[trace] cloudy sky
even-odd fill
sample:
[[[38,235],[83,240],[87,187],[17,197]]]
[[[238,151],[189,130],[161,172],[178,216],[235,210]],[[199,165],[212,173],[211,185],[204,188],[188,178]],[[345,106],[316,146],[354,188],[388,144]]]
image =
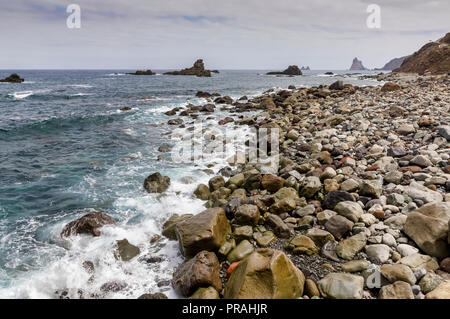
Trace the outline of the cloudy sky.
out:
[[[95,69],[178,68],[188,66],[197,58],[203,58],[209,69],[281,69],[291,64],[308,65],[314,69],[347,69],[356,55],[368,68],[381,67],[391,58],[410,54],[429,41],[438,39],[450,30],[450,0],[206,0],[16,0],[12,1],[0,0],[0,69],[55,68]],[[69,29],[66,25],[66,7],[74,2],[81,7],[81,29]],[[369,29],[366,24],[368,4],[377,3],[381,9],[381,29]]]

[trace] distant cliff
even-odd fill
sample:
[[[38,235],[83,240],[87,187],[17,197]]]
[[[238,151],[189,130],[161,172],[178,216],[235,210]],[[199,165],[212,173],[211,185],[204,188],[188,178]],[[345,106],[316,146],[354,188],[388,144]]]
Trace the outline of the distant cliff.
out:
[[[402,65],[403,61],[409,56],[403,56],[405,57],[396,58],[392,59],[381,68],[377,68],[374,70],[379,70],[390,71],[394,70],[398,68]]]
[[[398,69],[394,70],[395,72],[416,73],[422,74],[428,72],[435,74],[450,72],[450,31],[441,39],[435,42],[430,42],[426,44],[418,51],[404,60],[403,64]]]

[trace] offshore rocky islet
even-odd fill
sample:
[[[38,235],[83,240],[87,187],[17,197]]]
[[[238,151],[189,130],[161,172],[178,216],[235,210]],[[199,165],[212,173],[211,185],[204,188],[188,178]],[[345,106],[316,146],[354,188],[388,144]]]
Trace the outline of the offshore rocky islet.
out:
[[[168,115],[196,117],[197,112],[214,112],[214,103],[224,105],[237,113],[249,110],[259,111],[258,116],[226,120],[222,125],[232,122],[236,124],[280,128],[281,161],[278,174],[262,174],[258,165],[230,165],[226,175],[213,177],[207,185],[199,185],[194,196],[206,200],[207,210],[196,215],[174,215],[164,224],[162,233],[170,239],[178,239],[181,251],[188,259],[174,272],[173,287],[185,297],[202,298],[444,298],[449,296],[450,264],[449,254],[450,180],[449,143],[450,137],[448,96],[450,81],[449,76],[423,76],[391,74],[377,76],[387,84],[381,87],[358,87],[336,83],[329,87],[325,86],[269,92],[244,102],[203,92],[197,94],[211,100],[209,108],[192,106],[170,110]],[[159,192],[167,189],[168,177],[152,174],[150,191]],[[375,269],[382,274],[380,287],[370,289],[367,284]],[[136,256],[139,252],[128,241],[119,243],[128,258]],[[184,121],[180,118],[171,125],[185,126]]]

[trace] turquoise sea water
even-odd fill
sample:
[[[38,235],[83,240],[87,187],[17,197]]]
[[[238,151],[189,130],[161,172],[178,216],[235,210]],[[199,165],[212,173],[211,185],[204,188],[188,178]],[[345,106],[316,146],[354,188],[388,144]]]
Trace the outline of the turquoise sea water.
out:
[[[114,280],[125,282],[128,286],[119,292],[99,295],[106,298],[135,298],[143,293],[163,291],[171,297],[177,297],[168,285],[158,287],[157,283],[171,278],[171,271],[182,259],[178,252],[176,243],[164,241],[151,245],[149,239],[160,231],[161,224],[173,213],[199,213],[204,203],[192,197],[192,192],[198,183],[207,181],[209,177],[193,164],[174,164],[170,160],[156,161],[159,145],[170,142],[164,134],[173,131],[166,123],[169,118],[164,112],[187,103],[202,104],[206,101],[194,97],[198,90],[218,93],[236,98],[243,95],[252,96],[271,88],[286,88],[290,85],[308,87],[321,84],[329,84],[341,78],[324,76],[322,72],[309,71],[300,77],[279,77],[262,75],[267,71],[222,71],[210,78],[178,76],[127,76],[124,70],[68,71],[31,70],[18,72],[26,81],[20,84],[0,83],[0,298],[55,298],[58,290],[69,289],[69,297],[80,297],[78,291],[83,289],[85,297],[98,292],[103,284]],[[90,211],[103,211],[120,221],[116,227],[105,227],[102,237],[79,236],[63,241],[58,234],[66,223]],[[141,256],[160,256],[164,261],[149,265],[138,258],[128,263],[117,262],[111,252],[115,240],[125,238],[141,248]],[[172,179],[171,188],[162,196],[145,194],[142,186],[144,178],[157,170]],[[92,261],[97,269],[93,281],[83,269],[82,263],[87,260]],[[361,81],[353,76],[342,78],[344,82],[360,85],[379,85],[374,81]],[[227,115],[216,110],[214,116],[220,120]],[[13,71],[0,71],[0,79],[7,76]],[[132,111],[120,112],[121,107],[131,107]],[[221,167],[219,162],[213,169],[217,171]],[[212,119],[209,125],[216,126]]]

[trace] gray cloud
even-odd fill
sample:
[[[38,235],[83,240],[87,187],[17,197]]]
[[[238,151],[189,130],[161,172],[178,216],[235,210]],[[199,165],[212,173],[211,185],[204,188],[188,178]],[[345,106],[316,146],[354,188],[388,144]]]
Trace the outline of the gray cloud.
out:
[[[190,65],[195,58],[202,57],[210,68],[281,68],[289,64],[309,65],[313,68],[336,69],[348,68],[354,56],[358,56],[369,67],[379,67],[392,58],[411,53],[428,41],[437,39],[450,30],[450,4],[448,0],[421,1],[415,0],[352,0],[341,1],[327,0],[302,1],[298,0],[230,0],[226,1],[208,0],[71,0],[82,7],[82,29],[66,29],[66,6],[72,2],[57,0],[17,0],[0,3],[0,40],[6,49],[0,50],[0,68],[176,68]],[[366,27],[367,5],[373,3],[381,5],[382,29],[370,29]]]

